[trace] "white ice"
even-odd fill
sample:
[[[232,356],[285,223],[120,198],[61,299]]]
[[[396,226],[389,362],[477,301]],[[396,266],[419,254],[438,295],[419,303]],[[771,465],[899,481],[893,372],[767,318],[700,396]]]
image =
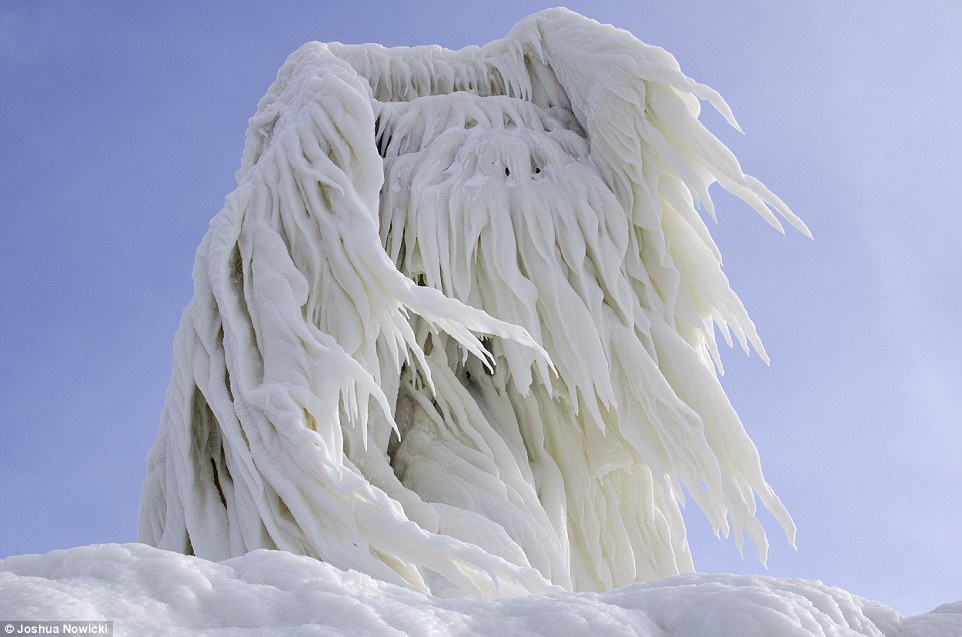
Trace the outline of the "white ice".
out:
[[[687,574],[601,593],[559,593],[512,598],[444,600],[353,571],[343,571],[314,559],[278,551],[260,550],[219,563],[139,544],[87,546],[40,555],[22,555],[0,561],[0,619],[112,621],[115,636],[174,635],[233,636],[237,635],[366,636],[562,636],[715,637],[871,636],[876,637],[962,637],[962,601],[920,616],[904,618],[890,608],[815,581],[739,575]]]
[[[529,16],[500,41],[455,52],[433,47],[386,49],[377,45],[306,44],[288,58],[251,120],[237,184],[198,249],[194,271],[195,291],[176,336],[171,383],[141,502],[141,541],[216,561],[274,547],[441,596],[504,596],[565,590],[598,591],[693,570],[680,508],[689,493],[719,534],[751,538],[764,562],[769,541],[755,515],[758,498],[794,542],[794,522],[763,476],[758,454],[721,387],[715,330],[766,357],[754,326],[721,269],[721,258],[698,209],[714,214],[707,188],[716,181],[780,229],[779,216],[806,234],[805,224],[757,180],[743,173],[736,159],[697,119],[702,99],[735,123],[720,95],[684,75],[671,55],[614,28],[559,8]]]

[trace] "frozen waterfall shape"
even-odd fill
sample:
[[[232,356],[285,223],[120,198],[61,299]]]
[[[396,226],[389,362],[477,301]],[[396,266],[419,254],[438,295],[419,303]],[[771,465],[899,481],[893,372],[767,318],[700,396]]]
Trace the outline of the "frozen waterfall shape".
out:
[[[601,590],[693,569],[679,506],[687,490],[719,534],[750,537],[765,560],[767,535],[755,516],[756,495],[794,542],[794,522],[762,475],[758,454],[719,383],[715,330],[766,357],[754,327],[721,269],[719,253],[696,207],[713,214],[708,188],[716,181],[781,230],[780,217],[808,235],[805,225],[759,181],[743,173],[733,154],[696,119],[703,100],[737,126],[721,96],[683,74],[673,56],[620,30],[556,8],[523,19],[503,40],[460,50],[307,43],[289,57],[251,119],[237,184],[198,248],[193,274],[195,290],[175,337],[172,376],[140,506],[141,541],[217,561],[266,546],[308,556],[441,596],[494,596],[565,590]]]

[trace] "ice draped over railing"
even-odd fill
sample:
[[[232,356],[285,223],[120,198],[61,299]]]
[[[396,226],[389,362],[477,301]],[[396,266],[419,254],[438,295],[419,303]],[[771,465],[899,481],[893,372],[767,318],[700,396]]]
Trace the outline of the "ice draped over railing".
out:
[[[601,590],[693,569],[679,507],[687,489],[718,533],[750,537],[765,560],[767,537],[756,517],[756,495],[794,541],[793,521],[762,475],[757,453],[719,383],[715,331],[765,356],[755,328],[721,270],[721,259],[697,208],[713,213],[708,187],[716,181],[780,229],[778,216],[808,232],[783,202],[741,169],[731,152],[696,119],[703,100],[735,122],[719,94],[685,76],[670,53],[569,11],[555,8],[526,18],[503,40],[460,50],[309,43],[290,55],[251,120],[237,186],[213,221],[196,255],[195,292],[176,334],[173,371],[157,442],[150,454],[140,516],[142,541],[217,561],[265,546],[302,554],[440,595],[513,595],[558,589]]]

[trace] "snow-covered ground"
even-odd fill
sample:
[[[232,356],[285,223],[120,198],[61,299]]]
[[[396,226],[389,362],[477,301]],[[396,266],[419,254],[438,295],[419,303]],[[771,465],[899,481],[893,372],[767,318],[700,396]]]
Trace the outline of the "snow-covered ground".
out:
[[[493,635],[544,635],[554,637],[581,635],[635,635],[649,637],[785,637],[797,635],[915,637],[962,637],[962,601],[944,605],[925,615],[905,618],[892,609],[816,581],[739,575],[689,574],[628,586],[605,593],[559,593],[497,599],[441,599],[374,579],[362,573],[341,570],[311,558],[278,551],[260,550],[218,563],[138,544],[105,544],[55,551],[42,555],[20,555],[0,561],[0,620],[112,620],[114,635]]]

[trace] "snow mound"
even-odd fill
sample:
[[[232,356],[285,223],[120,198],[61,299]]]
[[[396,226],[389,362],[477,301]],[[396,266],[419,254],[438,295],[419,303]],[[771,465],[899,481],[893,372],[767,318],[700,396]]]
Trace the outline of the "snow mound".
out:
[[[0,617],[20,620],[113,621],[114,635],[414,635],[524,635],[528,636],[629,635],[648,637],[789,637],[793,635],[915,637],[962,637],[962,602],[947,605],[922,616],[904,618],[889,608],[815,581],[739,575],[686,574],[600,593],[558,593],[499,599],[441,599],[306,557],[278,551],[260,550],[218,563],[138,544],[106,544],[56,551],[43,555],[19,555],[0,561]]]

